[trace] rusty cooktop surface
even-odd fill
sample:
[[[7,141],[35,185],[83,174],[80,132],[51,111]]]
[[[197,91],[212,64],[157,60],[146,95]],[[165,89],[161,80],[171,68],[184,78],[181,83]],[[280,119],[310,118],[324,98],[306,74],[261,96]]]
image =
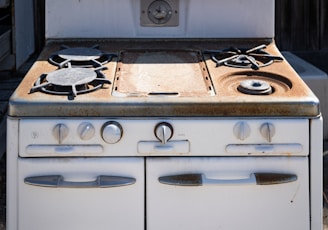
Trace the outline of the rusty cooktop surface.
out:
[[[9,102],[9,116],[26,117],[57,116],[83,117],[87,116],[152,117],[184,117],[239,116],[311,117],[320,115],[318,100],[307,86],[285,60],[281,56],[272,39],[206,40],[121,40],[58,40],[48,41],[43,51],[12,96]],[[57,61],[51,56],[60,50],[62,45],[80,49],[77,47],[92,47],[97,43],[102,54],[106,55],[106,60],[97,60],[80,68],[94,68],[99,76],[94,78],[102,83],[100,88],[87,93],[79,93],[78,89],[74,89],[74,97],[65,94],[53,95],[47,93],[31,90],[39,80],[42,75],[45,79],[59,68],[76,68],[60,60],[59,65],[53,64]],[[268,64],[266,60],[260,62],[259,66],[247,57],[238,58],[238,62],[246,62],[250,65],[238,68],[213,61],[213,55],[207,51],[223,50],[228,47],[245,47],[245,53],[262,44],[266,45],[261,48],[260,55],[273,55],[273,63]],[[230,57],[224,57],[229,61]]]
[[[186,96],[190,97],[211,96],[215,95],[210,77],[202,57],[201,52],[182,50],[131,50],[120,52],[120,60],[117,67],[112,96],[130,96],[134,97],[143,96],[171,96],[182,97]]]

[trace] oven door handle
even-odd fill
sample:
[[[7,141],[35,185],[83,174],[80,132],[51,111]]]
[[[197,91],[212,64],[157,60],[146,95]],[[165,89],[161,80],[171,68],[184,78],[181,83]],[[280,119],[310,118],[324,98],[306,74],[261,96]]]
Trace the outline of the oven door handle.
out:
[[[206,178],[205,174],[185,174],[165,176],[159,178],[159,182],[163,184],[178,186],[192,186],[215,185],[273,185],[293,182],[297,180],[297,175],[292,174],[276,173],[252,173],[248,178],[236,179],[212,179]]]
[[[62,175],[50,175],[48,176],[43,176],[29,177],[25,178],[24,182],[29,185],[45,187],[60,188],[105,188],[118,187],[135,184],[136,180],[137,179],[127,177],[115,176],[106,176],[102,175],[97,177],[94,181],[79,182],[65,181]]]

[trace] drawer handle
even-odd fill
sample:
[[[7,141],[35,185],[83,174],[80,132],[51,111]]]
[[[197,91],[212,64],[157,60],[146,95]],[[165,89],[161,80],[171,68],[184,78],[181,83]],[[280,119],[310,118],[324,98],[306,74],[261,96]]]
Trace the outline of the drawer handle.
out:
[[[51,175],[49,176],[41,176],[31,177],[25,178],[24,182],[27,184],[35,186],[47,187],[60,188],[107,188],[124,186],[133,184],[137,181],[133,178],[117,176],[98,176],[95,181],[77,182],[65,181],[62,175]]]
[[[248,178],[238,179],[212,179],[206,178],[205,174],[186,174],[166,176],[160,177],[159,180],[160,183],[165,184],[179,186],[191,186],[214,185],[271,185],[287,183],[293,182],[297,180],[297,176],[293,174],[271,173],[252,173]]]

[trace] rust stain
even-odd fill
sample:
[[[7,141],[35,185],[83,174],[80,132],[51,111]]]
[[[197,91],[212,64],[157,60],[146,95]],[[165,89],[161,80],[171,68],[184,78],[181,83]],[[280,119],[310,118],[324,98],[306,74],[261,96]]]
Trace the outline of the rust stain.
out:
[[[214,95],[213,87],[206,69],[200,55],[200,51],[168,50],[164,51],[152,50],[131,50],[127,51],[121,52],[118,68],[114,85],[115,93],[119,95],[132,96],[147,96],[151,95],[168,96],[191,96],[195,97],[200,96],[209,96]]]
[[[233,45],[241,47],[251,47],[264,43],[268,45],[266,51],[271,54],[281,56],[273,41],[269,40],[195,40],[170,40],[164,41],[143,39],[130,41],[130,40],[120,39],[116,40],[78,40],[48,41],[42,53],[25,77],[9,102],[9,115],[14,116],[129,116],[244,116],[316,116],[320,114],[318,102],[311,91],[287,62],[276,62],[272,65],[262,68],[258,71],[233,68],[223,66],[217,67],[210,57],[203,55],[204,61],[200,61],[198,58],[189,60],[194,68],[201,72],[202,86],[190,84],[189,89],[190,95],[171,96],[133,97],[112,97],[113,86],[117,84],[115,77],[121,76],[117,71],[126,71],[116,59],[105,65],[108,69],[103,71],[107,79],[111,81],[112,85],[106,85],[100,90],[86,94],[79,95],[73,100],[68,100],[67,96],[54,96],[39,92],[29,93],[36,80],[41,76],[57,69],[46,60],[50,55],[60,49],[61,45],[66,45],[72,47],[90,47],[98,43],[102,52],[118,53],[123,50],[139,49],[158,49],[179,50],[187,53],[193,50],[209,50],[222,49]],[[232,84],[228,86],[230,79],[244,79],[250,77],[268,80],[276,90],[271,96],[259,96],[240,94]],[[216,95],[208,93],[208,87],[213,87]],[[173,83],[167,84],[174,86],[174,78],[169,78]],[[210,79],[203,83],[206,76]],[[124,87],[132,88],[130,84]],[[170,92],[171,88],[165,89]]]

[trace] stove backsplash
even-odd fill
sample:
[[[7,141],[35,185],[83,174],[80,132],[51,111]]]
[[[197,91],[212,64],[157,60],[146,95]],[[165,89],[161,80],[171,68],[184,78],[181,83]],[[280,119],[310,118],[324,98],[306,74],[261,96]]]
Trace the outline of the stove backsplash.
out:
[[[270,38],[274,37],[274,0],[119,0],[46,0],[46,39],[57,38]]]

